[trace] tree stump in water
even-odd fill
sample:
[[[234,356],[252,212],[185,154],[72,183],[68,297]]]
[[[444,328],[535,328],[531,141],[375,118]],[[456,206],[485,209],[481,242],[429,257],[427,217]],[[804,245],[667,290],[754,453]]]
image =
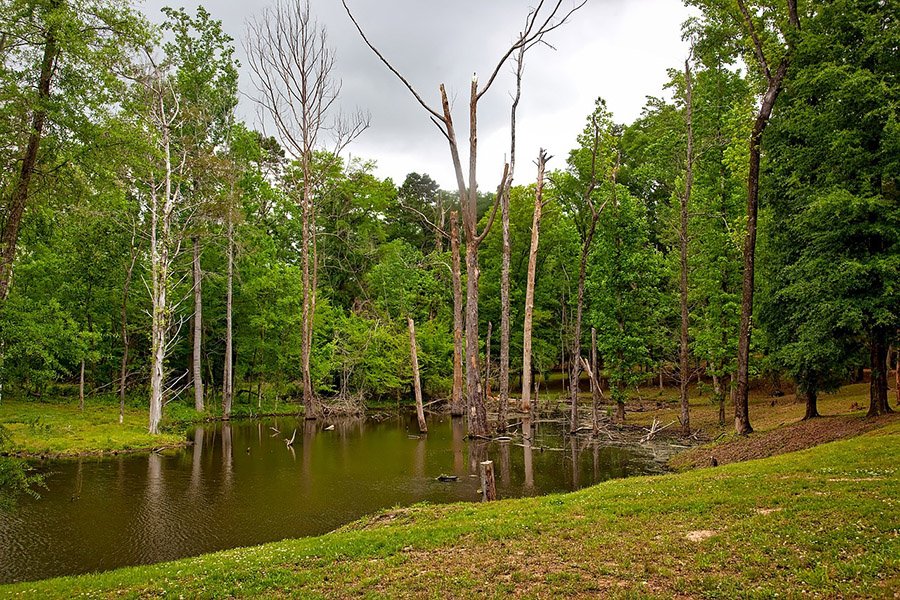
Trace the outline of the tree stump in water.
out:
[[[487,502],[497,500],[493,461],[485,461],[480,463],[481,480],[483,501]]]

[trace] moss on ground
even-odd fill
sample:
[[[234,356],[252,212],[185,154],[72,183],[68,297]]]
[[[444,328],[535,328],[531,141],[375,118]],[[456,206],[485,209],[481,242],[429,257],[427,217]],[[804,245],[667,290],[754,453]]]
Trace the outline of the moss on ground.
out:
[[[147,411],[127,407],[123,424],[118,423],[118,407],[107,403],[89,402],[81,412],[76,405],[10,401],[4,401],[0,406],[0,421],[6,428],[10,436],[8,443],[2,450],[9,453],[39,456],[70,456],[93,453],[97,454],[143,450],[184,444],[187,439],[181,430],[152,437],[148,432]]]

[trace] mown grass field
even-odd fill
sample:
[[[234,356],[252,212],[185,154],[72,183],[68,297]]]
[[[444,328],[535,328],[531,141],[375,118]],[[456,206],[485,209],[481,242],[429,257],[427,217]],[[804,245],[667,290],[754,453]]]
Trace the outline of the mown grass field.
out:
[[[327,535],[218,553],[156,566],[129,568],[101,574],[0,587],[0,598],[312,597],[433,598],[533,597],[712,598],[773,598],[894,597],[900,583],[900,423],[895,421],[858,437],[772,458],[668,475],[612,481],[571,494],[474,505],[419,506],[379,514]]]

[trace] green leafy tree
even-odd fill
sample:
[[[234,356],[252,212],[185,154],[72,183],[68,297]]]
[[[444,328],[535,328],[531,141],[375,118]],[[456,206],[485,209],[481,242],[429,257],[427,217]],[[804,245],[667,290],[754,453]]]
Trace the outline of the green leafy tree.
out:
[[[588,279],[588,290],[591,300],[590,322],[596,327],[598,336],[598,350],[603,360],[610,382],[613,398],[617,404],[617,418],[622,423],[625,418],[625,405],[629,388],[639,383],[645,377],[638,369],[654,365],[651,349],[658,335],[662,279],[664,274],[661,252],[650,244],[648,223],[644,206],[621,185],[610,183],[605,191],[611,201],[599,222],[597,239],[591,255]]]
[[[794,57],[794,70],[788,80],[781,109],[773,122],[773,145],[769,160],[772,205],[768,244],[773,264],[766,322],[778,356],[789,369],[809,402],[808,416],[815,416],[815,392],[834,388],[853,353],[847,344],[864,344],[869,352],[872,377],[869,414],[888,412],[886,363],[888,346],[900,326],[900,209],[896,176],[900,169],[900,129],[897,116],[900,103],[900,65],[895,46],[900,25],[895,5],[861,0],[824,1],[809,21]]]

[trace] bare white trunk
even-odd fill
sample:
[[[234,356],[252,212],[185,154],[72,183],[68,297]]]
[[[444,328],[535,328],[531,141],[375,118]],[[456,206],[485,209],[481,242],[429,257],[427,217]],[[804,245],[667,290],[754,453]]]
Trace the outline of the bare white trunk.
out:
[[[410,317],[407,317],[410,340],[410,351],[413,381],[419,430],[422,433],[427,433],[427,426],[425,418],[417,352],[417,347],[414,320]]]
[[[204,388],[202,378],[202,292],[201,288],[202,282],[202,274],[200,264],[200,243],[198,237],[193,237],[193,269],[194,301],[193,336],[193,352],[192,363],[195,411],[204,412]]]
[[[531,408],[532,333],[537,256],[539,243],[540,226],[543,204],[543,193],[544,179],[547,157],[546,152],[541,149],[538,160],[538,175],[535,199],[526,289],[526,295],[525,314],[523,330],[522,402],[522,411],[530,415]]]
[[[233,324],[232,320],[233,304],[234,239],[233,226],[233,220],[229,213],[228,222],[226,296],[226,332],[223,377],[223,416],[228,419],[232,413],[233,397]]]

